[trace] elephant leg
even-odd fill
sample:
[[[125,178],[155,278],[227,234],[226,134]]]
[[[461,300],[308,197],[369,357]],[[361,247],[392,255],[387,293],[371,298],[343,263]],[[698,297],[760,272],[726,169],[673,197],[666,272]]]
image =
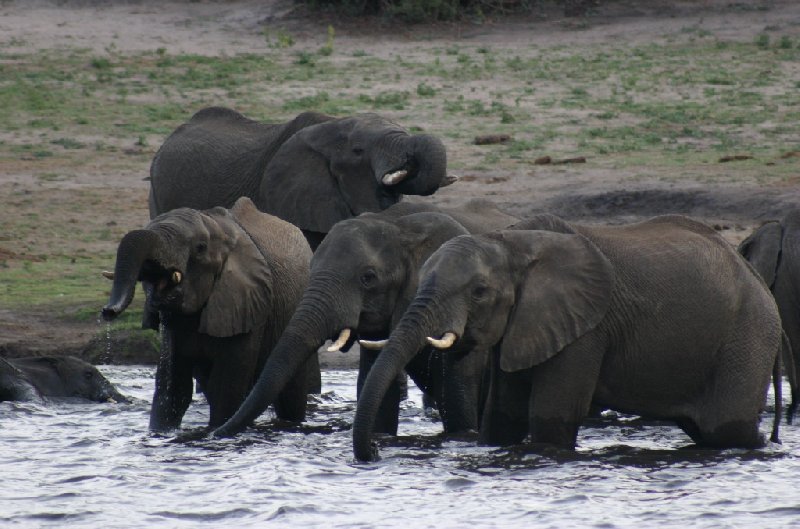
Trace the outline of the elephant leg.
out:
[[[445,362],[445,377],[443,381],[443,398],[440,404],[440,412],[445,432],[450,433],[477,431],[479,426],[478,418],[479,414],[479,409],[482,405],[481,398],[481,388],[487,361],[488,353],[484,351],[472,351],[467,354],[455,359],[450,355],[446,355]]]
[[[490,381],[481,422],[479,442],[486,445],[501,446],[518,444],[524,441],[528,431],[528,412],[531,374],[530,370],[526,370],[509,373],[501,370],[499,363],[499,352],[495,351],[490,356]]]
[[[580,425],[588,415],[601,367],[604,346],[590,336],[585,336],[566,347],[557,355],[533,368],[531,381],[532,387],[529,404],[531,441],[535,443],[545,443],[568,449],[574,449]]]
[[[311,356],[306,364],[306,379],[307,383],[306,392],[308,394],[320,394],[322,390],[321,372],[318,353]]]
[[[209,427],[214,428],[220,426],[236,412],[249,392],[251,387],[258,360],[257,353],[252,350],[256,345],[244,343],[233,355],[231,350],[221,351],[210,357],[214,358],[211,364],[204,390],[210,409]]]
[[[397,434],[399,418],[399,410],[400,402],[404,399],[407,394],[407,381],[405,372],[401,372],[391,384],[380,404],[375,423],[374,430],[377,433],[383,433],[393,435]],[[370,351],[366,351],[362,348],[359,359],[359,369],[357,383],[357,396],[360,396],[364,383],[369,372],[377,358],[377,354]]]
[[[189,358],[175,353],[172,344],[171,330],[164,329],[163,346],[156,372],[155,381],[155,390],[151,407],[149,429],[155,431],[165,431],[178,428],[187,409],[191,402],[193,387],[193,365]]]
[[[765,397],[775,363],[775,354],[781,354],[778,346],[771,356],[764,351],[766,344],[753,344],[751,340],[741,340],[723,346],[712,357],[724,360],[724,365],[718,365],[707,385],[707,391],[691,410],[688,418],[696,425],[697,431],[695,442],[700,446],[720,449],[737,447],[742,448],[756,448],[764,446],[765,440],[759,429],[759,420]]]
[[[301,422],[305,420],[307,405],[307,396],[315,386],[321,387],[318,356],[314,354],[299,368],[293,377],[276,399],[274,406],[277,417],[282,420],[294,422]]]

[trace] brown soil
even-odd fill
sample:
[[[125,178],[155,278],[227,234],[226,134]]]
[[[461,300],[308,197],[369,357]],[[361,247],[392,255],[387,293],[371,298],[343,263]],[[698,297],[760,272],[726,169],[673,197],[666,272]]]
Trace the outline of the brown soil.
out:
[[[325,16],[308,16],[286,0],[250,0],[219,2],[113,1],[0,1],[0,35],[22,51],[65,46],[103,49],[111,43],[121,51],[151,50],[161,44],[176,53],[231,54],[263,50],[263,27],[290,29],[298,47],[317,48],[330,22],[336,24],[336,49],[355,50],[367,48],[379,57],[428,42],[433,46],[465,44],[564,43],[644,42],[661,39],[686,27],[700,27],[722,38],[753,39],[766,28],[780,26],[797,35],[800,21],[800,3],[793,0],[740,2],[720,1],[605,1],[586,19],[565,19],[555,7],[542,8],[529,17],[401,28],[377,20],[350,22]],[[727,167],[740,161],[689,168],[697,174],[691,185],[671,180],[666,168],[618,168],[613,157],[588,163],[532,163],[526,171],[471,171],[468,161],[474,145],[448,144],[449,158],[464,168],[461,182],[444,189],[428,200],[453,205],[474,197],[489,197],[519,216],[544,210],[583,222],[624,222],[669,212],[687,213],[713,224],[736,244],[760,221],[778,216],[789,206],[800,202],[800,176],[786,185],[767,187],[759,184],[759,174],[776,160],[763,160],[765,165],[735,179],[724,178]],[[57,206],[74,191],[91,189],[97,195],[95,215],[87,222],[107,225],[109,217],[117,219],[114,229],[122,233],[147,222],[147,182],[143,180],[156,146],[143,148],[131,147],[111,163],[109,156],[77,160],[62,172],[70,173],[68,179],[42,182],[25,160],[0,164],[0,188],[16,196],[34,192],[51,198],[17,206],[38,211],[49,222],[70,222],[70,212]],[[112,338],[117,341],[140,340],[137,346],[123,348],[145,352],[140,356],[107,358],[105,338],[98,338],[98,325],[93,322],[78,325],[42,308],[35,311],[0,311],[0,355],[76,354],[97,362],[153,361],[156,355],[152,344],[134,332]],[[324,356],[325,365],[352,366],[354,353]],[[27,257],[14,250],[0,247],[0,262]],[[123,204],[110,198],[125,193],[131,198]],[[5,138],[0,130],[0,140],[21,142],[19,135]],[[790,156],[780,163],[800,163]],[[34,254],[46,253],[49,248],[37,248]]]

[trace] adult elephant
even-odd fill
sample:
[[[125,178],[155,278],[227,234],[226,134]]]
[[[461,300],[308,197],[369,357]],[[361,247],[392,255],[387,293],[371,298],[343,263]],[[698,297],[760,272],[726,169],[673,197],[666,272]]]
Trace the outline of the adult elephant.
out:
[[[357,338],[361,339],[358,392],[393,325],[404,312],[416,289],[419,268],[426,258],[445,241],[469,231],[479,232],[511,225],[519,220],[502,212],[488,201],[474,201],[461,208],[438,208],[434,206],[404,202],[377,214],[367,214],[338,223],[322,243],[312,259],[310,281],[297,310],[269,359],[256,385],[238,412],[213,434],[220,436],[232,435],[245,428],[271,404],[295,371],[329,339],[336,340],[331,349],[349,348]],[[463,361],[455,362],[431,349],[426,349],[409,361],[406,370],[418,386],[435,401],[447,433],[477,428],[481,380],[485,369],[485,356],[478,353]],[[396,434],[403,376],[394,378],[381,403],[377,428],[381,432]]]
[[[43,356],[36,357],[9,359],[0,359],[0,401],[39,401],[47,399],[80,399],[98,402],[128,402],[127,398],[121,394],[99,371],[96,367],[73,356]]]
[[[313,250],[336,222],[367,212],[376,212],[395,204],[404,195],[429,195],[454,180],[446,175],[446,149],[439,139],[430,135],[412,135],[393,122],[374,114],[338,118],[306,111],[285,124],[264,124],[252,120],[231,109],[212,107],[201,110],[169,136],[156,154],[150,168],[151,186],[149,200],[151,218],[175,208],[207,209],[215,206],[230,207],[241,196],[250,197],[259,209],[292,223],[304,232]]]
[[[777,303],[783,326],[788,338],[790,345],[784,358],[785,368],[792,390],[792,400],[787,412],[787,421],[791,423],[793,415],[800,401],[800,330],[800,208],[787,213],[781,220],[765,222],[739,245],[738,250],[756,269],[772,292]]]
[[[592,402],[605,408],[675,421],[698,445],[713,447],[757,447],[764,443],[757,427],[771,375],[780,370],[781,327],[776,305],[763,283],[722,237],[709,227],[680,216],[659,217],[637,224],[609,227],[574,226],[547,214],[520,223],[515,229],[474,236],[460,236],[445,243],[423,264],[416,296],[395,329],[365,383],[353,426],[354,454],[359,461],[378,458],[370,440],[378,406],[392,378],[420,348],[430,343],[457,356],[481,349],[491,349],[491,383],[479,433],[482,442],[494,445],[520,443],[526,438],[571,449]],[[781,387],[776,383],[776,416],[771,439],[777,443]]]
[[[150,293],[150,306],[159,312],[163,326],[162,334],[163,344],[157,371],[150,420],[150,430],[161,431],[179,427],[183,416],[191,401],[194,377],[207,399],[210,409],[209,427],[219,426],[235,412],[247,394],[294,310],[307,283],[311,251],[300,230],[285,221],[258,211],[248,198],[240,198],[230,210],[219,207],[203,211],[182,207],[156,217],[143,229],[126,233],[119,245],[110,300],[101,313],[106,320],[112,320],[124,311],[132,300],[136,283],[139,279]],[[303,363],[275,401],[276,414],[283,419],[298,421],[304,419],[307,393],[319,387],[319,364],[314,356]]]

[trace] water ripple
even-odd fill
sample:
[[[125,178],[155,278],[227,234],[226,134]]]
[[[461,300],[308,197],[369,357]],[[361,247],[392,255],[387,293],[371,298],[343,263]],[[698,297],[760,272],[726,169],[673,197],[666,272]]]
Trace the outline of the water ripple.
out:
[[[103,373],[134,399],[128,405],[0,403],[0,463],[4,472],[4,485],[0,490],[0,525],[84,528],[280,527],[329,528],[389,527],[577,527],[630,528],[646,526],[715,528],[722,526],[793,526],[800,515],[796,485],[800,467],[800,425],[785,426],[782,433],[784,444],[759,450],[699,450],[689,447],[686,436],[671,424],[615,415],[582,428],[577,452],[544,447],[479,447],[474,437],[452,438],[442,435],[441,424],[425,416],[419,392],[411,389],[411,399],[403,404],[399,437],[379,437],[383,460],[367,464],[353,462],[350,429],[355,408],[355,372],[333,371],[324,373],[324,394],[312,397],[306,425],[280,423],[269,413],[259,419],[256,426],[233,439],[209,439],[204,435],[208,406],[197,396],[185,417],[183,430],[174,435],[151,435],[147,430],[153,371],[147,367],[102,367]]]

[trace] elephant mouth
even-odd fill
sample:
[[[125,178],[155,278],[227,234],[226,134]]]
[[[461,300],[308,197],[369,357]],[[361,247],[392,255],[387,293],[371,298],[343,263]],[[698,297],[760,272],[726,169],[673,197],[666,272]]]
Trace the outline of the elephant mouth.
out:
[[[381,182],[384,186],[391,187],[410,180],[414,178],[417,172],[410,160],[397,167],[386,172],[381,178]]]
[[[150,304],[157,308],[173,304],[177,301],[177,293],[175,288],[182,283],[184,274],[179,270],[165,265],[155,260],[147,260],[143,263],[138,280],[153,286],[149,290],[151,294]]]

